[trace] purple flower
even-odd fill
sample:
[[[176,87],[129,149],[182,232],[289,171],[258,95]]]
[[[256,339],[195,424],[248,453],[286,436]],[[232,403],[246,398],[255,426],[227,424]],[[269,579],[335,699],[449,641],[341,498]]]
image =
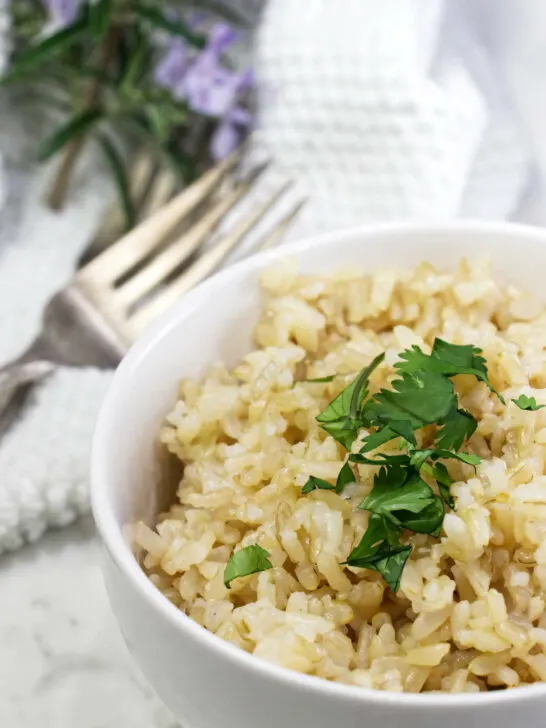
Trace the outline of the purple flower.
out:
[[[191,109],[206,116],[221,117],[232,107],[238,90],[238,75],[221,66],[216,56],[210,51],[203,51],[190,68],[185,79],[185,95]]]
[[[80,7],[80,0],[41,0],[49,14],[49,30],[57,30],[72,24],[77,19]]]
[[[226,157],[239,146],[243,134],[252,123],[252,117],[249,111],[238,104],[238,97],[252,86],[254,78],[251,71],[247,71],[238,76],[237,83],[232,105],[227,109],[211,140],[211,144],[210,148],[213,159],[218,161]]]
[[[155,69],[154,76],[156,83],[160,86],[171,90],[175,97],[182,98],[185,96],[185,90],[184,83],[186,74],[191,64],[192,60],[186,44],[180,40],[176,40],[170,46],[163,58]]]
[[[215,131],[211,139],[210,148],[211,155],[214,161],[219,161],[225,158],[239,146],[243,135],[243,131],[249,127],[252,121],[251,114],[246,110],[240,107],[235,107],[226,114]]]
[[[210,30],[205,49],[193,56],[187,45],[181,39],[172,44],[155,70],[155,79],[160,86],[170,89],[176,98],[186,100],[190,109],[197,113],[221,120],[211,141],[211,154],[216,159],[221,159],[231,152],[239,143],[242,130],[250,124],[250,114],[238,105],[239,98],[252,86],[253,78],[251,71],[241,73],[230,70],[222,65],[222,56],[239,35],[227,24],[217,23]]]
[[[232,27],[225,23],[215,23],[209,32],[207,48],[212,51],[218,56],[225,52],[229,47],[231,45],[238,40],[239,35]]]

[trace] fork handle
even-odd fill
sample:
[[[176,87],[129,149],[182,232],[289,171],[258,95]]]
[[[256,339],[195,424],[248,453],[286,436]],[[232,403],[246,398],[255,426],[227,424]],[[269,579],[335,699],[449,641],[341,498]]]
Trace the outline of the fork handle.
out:
[[[39,382],[54,371],[56,365],[44,359],[38,359],[28,360],[23,357],[19,360],[15,361],[0,368],[0,435],[5,433],[19,408],[13,407],[17,394],[32,385]]]

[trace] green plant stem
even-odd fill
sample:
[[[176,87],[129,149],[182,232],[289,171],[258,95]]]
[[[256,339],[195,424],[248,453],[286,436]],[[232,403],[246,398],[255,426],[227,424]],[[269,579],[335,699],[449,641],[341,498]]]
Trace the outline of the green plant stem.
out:
[[[50,207],[55,210],[61,210],[65,203],[73,173],[87,140],[86,134],[74,139],[66,145],[58,172],[50,192],[47,197],[47,201]],[[121,33],[119,26],[113,25],[109,30],[100,49],[97,70],[106,73],[109,65],[116,52]],[[82,105],[82,111],[90,111],[97,107],[101,100],[102,86],[100,75],[90,80]]]

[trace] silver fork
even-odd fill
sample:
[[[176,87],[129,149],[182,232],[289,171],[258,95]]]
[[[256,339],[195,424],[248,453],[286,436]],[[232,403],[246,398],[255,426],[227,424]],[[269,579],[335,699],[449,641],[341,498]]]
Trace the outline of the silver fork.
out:
[[[249,191],[264,167],[258,169],[226,190],[225,186],[240,158],[235,154],[214,168],[78,271],[68,285],[52,297],[44,309],[41,332],[26,352],[18,359],[0,369],[0,435],[6,430],[16,412],[16,395],[52,372],[57,365],[114,367],[145,328],[187,291],[215,271],[283,195],[288,185],[282,185],[268,199],[257,205],[231,229],[206,244],[225,217]],[[303,204],[299,200],[253,249],[270,247],[279,241]],[[209,201],[206,211],[180,236],[173,236],[179,225]]]
[[[136,214],[137,224],[160,209],[180,191],[180,181],[174,170],[162,163],[150,149],[143,148],[137,154],[130,167],[128,176],[129,184],[129,196]],[[101,252],[121,238],[125,232],[125,218],[118,196],[106,211],[93,239],[82,255],[80,265],[84,265]]]

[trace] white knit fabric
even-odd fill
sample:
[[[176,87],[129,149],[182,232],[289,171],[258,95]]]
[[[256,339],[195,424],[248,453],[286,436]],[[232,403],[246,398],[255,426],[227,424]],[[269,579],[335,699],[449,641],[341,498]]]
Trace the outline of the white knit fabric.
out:
[[[257,38],[256,65],[259,93],[257,150],[274,156],[278,172],[291,177],[309,196],[309,202],[289,237],[377,220],[410,219],[448,219],[456,216],[509,217],[517,210],[530,173],[529,154],[516,115],[509,110],[488,52],[462,11],[468,3],[456,3],[462,12],[447,15],[442,0],[274,0],[269,3]],[[63,370],[36,392],[34,403],[0,445],[0,549],[12,549],[38,537],[48,526],[65,524],[87,509],[87,453],[92,426],[110,375],[100,372]],[[45,211],[40,203],[41,179],[37,179],[27,193],[18,233],[7,249],[0,250],[0,360],[15,355],[30,341],[38,326],[40,310],[49,294],[70,276],[78,253],[89,239],[105,195],[102,185],[90,183],[74,192],[69,209],[60,217]]]
[[[311,197],[294,235],[315,230],[328,230],[369,221],[404,219],[435,220],[463,216],[507,217],[514,211],[528,178],[529,164],[525,141],[510,112],[481,80],[488,73],[487,58],[475,58],[480,49],[467,27],[442,29],[443,5],[437,0],[424,3],[413,0],[344,0],[342,6],[330,0],[306,0],[304,12],[298,0],[277,0],[270,2],[258,40],[257,69],[261,81],[260,138],[287,175],[299,181]]]
[[[46,384],[35,389],[30,403],[20,421],[16,423],[0,443],[0,552],[17,548],[40,537],[48,527],[66,525],[89,510],[88,483],[89,445],[96,416],[111,377],[111,372],[60,368]],[[87,177],[85,186],[76,184],[70,207],[60,216],[48,211],[41,202],[44,188],[43,175],[38,175],[26,189],[21,186],[27,181],[23,176],[7,200],[10,205],[14,192],[24,196],[18,224],[8,223],[4,212],[0,221],[0,360],[7,361],[22,352],[39,330],[41,310],[51,294],[70,278],[77,258],[88,242],[111,189],[100,177],[94,182]]]

